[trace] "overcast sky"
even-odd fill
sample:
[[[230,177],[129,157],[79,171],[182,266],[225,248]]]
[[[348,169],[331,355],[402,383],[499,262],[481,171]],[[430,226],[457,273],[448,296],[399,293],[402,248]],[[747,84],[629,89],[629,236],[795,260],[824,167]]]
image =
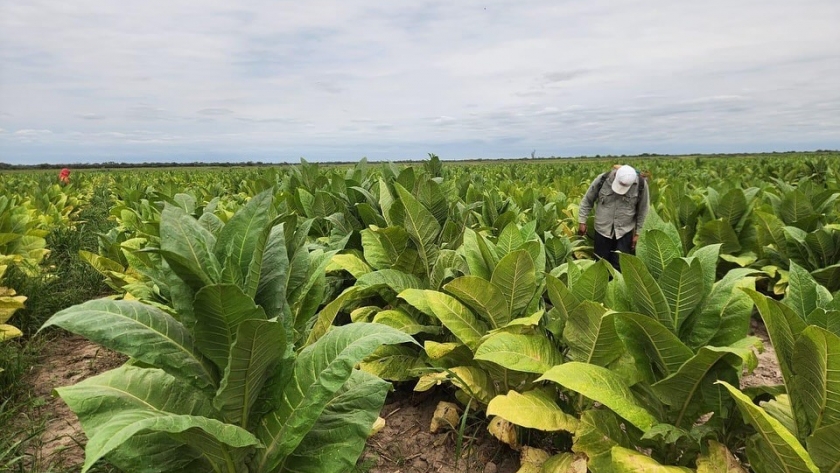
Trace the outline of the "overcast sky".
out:
[[[446,159],[480,157],[561,156],[588,154],[728,152],[840,148],[840,0],[667,0],[401,1],[347,0],[343,1],[99,0],[0,0],[0,161],[10,163],[126,161],[268,161],[386,159],[421,159],[430,151]]]

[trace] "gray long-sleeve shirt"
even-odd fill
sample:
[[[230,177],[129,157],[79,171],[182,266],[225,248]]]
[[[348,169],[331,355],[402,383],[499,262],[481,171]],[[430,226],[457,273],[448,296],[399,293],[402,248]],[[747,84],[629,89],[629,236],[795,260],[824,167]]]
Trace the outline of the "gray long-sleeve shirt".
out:
[[[622,195],[615,193],[612,189],[612,183],[615,177],[615,171],[606,173],[606,178],[601,181],[601,174],[594,180],[580,203],[579,212],[579,223],[585,223],[594,205],[595,207],[595,231],[608,238],[619,238],[632,231],[639,233],[643,225],[649,209],[649,194],[647,184],[639,188],[639,176],[626,194]]]

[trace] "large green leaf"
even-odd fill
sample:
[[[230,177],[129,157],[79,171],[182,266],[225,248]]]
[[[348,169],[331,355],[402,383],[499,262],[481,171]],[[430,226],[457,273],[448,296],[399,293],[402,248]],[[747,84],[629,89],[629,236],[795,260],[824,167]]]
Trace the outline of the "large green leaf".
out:
[[[816,465],[822,473],[836,473],[840,472],[840,422],[834,424],[825,426],[815,431],[807,440],[808,451]]]
[[[634,256],[621,253],[620,258],[620,265],[627,289],[630,293],[633,304],[639,312],[655,319],[673,332],[676,330],[669,305],[662,290],[640,259]]]
[[[459,276],[469,274],[469,269],[466,262],[462,256],[454,250],[448,249],[441,249],[432,271],[431,278],[429,282],[430,288],[439,290],[444,282],[455,278]]]
[[[747,201],[743,190],[739,188],[732,188],[725,194],[721,198],[715,209],[716,218],[720,218],[729,223],[732,228],[738,228],[738,224],[747,212],[748,208]]]
[[[511,320],[511,315],[503,293],[499,287],[486,280],[476,276],[469,275],[457,278],[445,285],[444,289],[458,298],[474,310],[488,322],[493,329],[504,327]]]
[[[79,419],[86,434],[89,438],[101,432],[101,427],[114,414],[126,410],[150,409],[174,414],[198,416],[213,418],[218,416],[209,398],[186,383],[158,369],[146,369],[126,365],[84,380],[72,386],[56,388],[57,392]],[[145,471],[150,461],[154,461],[156,467],[167,471],[176,469],[194,460],[200,452],[182,446],[165,434],[148,435],[145,442],[138,442],[138,438],[126,442],[113,454],[118,454],[119,464],[137,471]]]
[[[620,272],[616,270],[610,264],[609,269],[611,269],[612,279],[607,286],[607,294],[603,303],[608,307],[616,311],[632,311],[632,305],[631,296],[627,288],[624,278]]]
[[[360,369],[383,379],[393,381],[406,381],[418,378],[422,374],[421,369],[427,366],[423,358],[419,355],[417,350],[413,347],[402,345],[386,345],[379,348],[360,363]]]
[[[722,244],[720,252],[724,254],[736,254],[742,249],[738,237],[733,228],[728,222],[720,219],[711,220],[703,224],[698,230],[695,240],[698,245],[705,246],[716,244]]]
[[[411,314],[401,309],[389,309],[377,312],[372,321],[374,322],[392,327],[410,335],[414,335],[422,332],[434,334],[440,333],[442,327],[434,325],[424,325]]]
[[[682,256],[684,245],[680,236],[680,232],[673,223],[664,221],[656,211],[655,206],[651,205],[648,212],[645,222],[637,243],[636,250],[637,254],[642,258],[646,258],[648,251],[648,238],[651,230],[657,230],[666,234],[677,247],[680,248],[680,254],[677,256]]]
[[[831,332],[840,337],[840,311],[836,310],[825,310],[821,308],[817,308],[810,314],[808,316],[806,321],[808,325],[813,325],[818,326]]]
[[[254,300],[265,310],[267,318],[279,317],[283,314],[284,308],[288,306],[286,292],[290,262],[288,256],[285,238],[285,223],[273,227],[269,233],[263,253],[263,259],[260,269],[260,276],[257,291]],[[286,326],[287,330],[291,329],[291,322],[289,319]]]
[[[786,246],[786,253],[790,261],[792,261],[804,267],[813,267],[817,266],[816,260],[810,252],[810,249],[805,242],[808,233],[800,228],[793,226],[784,226],[783,231],[785,236]]]
[[[308,346],[314,343],[325,334],[326,334],[332,325],[335,318],[345,305],[351,301],[357,299],[362,291],[356,285],[346,289],[337,297],[329,303],[319,312],[306,341],[304,345]]]
[[[803,222],[807,222],[815,213],[809,197],[805,193],[798,189],[794,189],[793,191],[785,193],[782,199],[780,210],[780,215],[786,224],[797,226]],[[807,231],[807,227],[802,229]]]
[[[748,333],[753,306],[752,300],[741,289],[755,289],[755,278],[743,278],[736,281],[732,287],[730,295],[725,301],[719,312],[720,323],[713,337],[706,343],[716,346],[725,346],[733,344]],[[716,301],[712,300],[701,314],[701,318],[706,315],[705,309],[714,310]],[[713,316],[714,312],[709,312],[709,317]]]
[[[229,351],[236,337],[238,326],[246,320],[265,320],[266,316],[262,308],[256,305],[252,299],[245,294],[239,286],[228,284],[218,284],[204,287],[196,293],[195,304],[196,324],[194,330],[196,346],[204,355],[215,363],[220,373],[225,371],[228,361]]]
[[[426,267],[427,274],[430,274],[438,253],[436,242],[441,229],[440,225],[433,215],[402,186],[395,183],[394,185],[399,195],[400,200],[405,209],[404,226],[417,247],[418,252]]]
[[[797,431],[796,421],[793,415],[790,398],[788,394],[777,394],[774,398],[768,401],[762,401],[758,403],[769,415],[779,421],[788,431],[793,432]]]
[[[239,425],[244,428],[248,427],[251,407],[255,404],[272,368],[281,358],[286,350],[286,335],[282,325],[276,321],[249,319],[238,325],[235,341],[230,348],[229,358],[224,370],[224,374],[217,393],[213,401],[215,407],[222,412],[227,422]]]
[[[268,223],[267,223],[259,233],[254,243],[254,247],[252,256],[245,274],[243,289],[248,296],[256,300],[258,292],[260,288],[263,264],[266,260],[265,255],[273,229],[277,226],[278,218]]]
[[[749,438],[747,444],[747,455],[753,468],[764,473],[820,473],[818,469],[808,454],[792,433],[787,430],[775,419],[770,416],[736,388],[725,382],[720,382],[729,392],[735,401],[745,421],[755,428],[756,434]]]
[[[363,275],[372,272],[373,270],[365,261],[356,254],[352,253],[348,253],[344,254],[337,254],[333,256],[327,271],[329,271],[333,268],[337,267],[350,273],[353,277],[357,279]]]
[[[568,345],[568,356],[571,360],[594,364],[601,366],[606,366],[620,356],[623,351],[623,347],[616,331],[613,314],[605,314],[606,310],[599,304],[589,301],[584,301],[573,310],[565,324],[563,336]]]
[[[241,274],[246,275],[250,273],[251,262],[255,258],[262,260],[262,252],[257,252],[258,243],[261,238],[265,241],[263,234],[266,230],[271,219],[273,195],[272,189],[268,189],[251,198],[247,204],[234,214],[221,230],[213,249],[214,253],[219,261],[224,261],[230,256],[233,262],[239,269]]]
[[[691,256],[699,260],[702,268],[703,276],[703,297],[706,298],[712,289],[716,279],[716,271],[720,250],[720,244],[699,247],[693,252]]]
[[[819,327],[809,326],[804,330],[795,343],[793,351],[793,370],[795,374],[792,386],[789,385],[790,395],[799,399],[808,422],[808,434],[825,425],[840,423],[840,337]]]
[[[275,471],[299,445],[305,436],[313,427],[329,402],[350,377],[356,364],[368,356],[381,345],[411,342],[411,337],[395,329],[378,324],[359,323],[336,327],[313,344],[303,349],[295,361],[293,377],[283,389],[283,400],[278,408],[264,417],[257,429],[257,436],[266,445],[265,449],[258,452],[256,464],[260,471]]]
[[[572,294],[564,283],[554,276],[546,275],[546,284],[548,295],[553,307],[549,312],[549,319],[546,328],[550,331],[557,337],[561,336],[566,322],[571,314],[581,302]]]
[[[369,290],[389,289],[396,295],[408,289],[424,289],[428,286],[421,280],[414,276],[395,269],[384,269],[361,275],[356,283],[357,288]]]
[[[638,428],[645,430],[654,425],[657,421],[636,399],[622,378],[608,369],[599,366],[578,362],[569,362],[552,368],[536,381],[552,381],[610,408],[617,414]]]
[[[611,451],[614,446],[619,445],[630,448],[637,439],[631,439],[629,434],[633,429],[628,429],[622,420],[611,411],[604,409],[589,409],[582,413],[574,440],[573,451],[586,454],[589,460],[587,466],[592,473],[614,473]]]
[[[656,229],[650,229],[645,232],[645,245],[637,247],[637,256],[644,262],[654,279],[659,279],[661,274],[672,260],[681,256],[682,250],[681,245],[663,231]]]
[[[475,352],[474,359],[493,362],[509,370],[531,373],[542,374],[552,367],[562,362],[562,355],[548,338],[540,334],[516,334],[500,332],[490,336],[480,344]]]
[[[840,264],[835,264],[818,269],[811,273],[816,281],[831,291],[835,291],[840,290]]]
[[[610,274],[607,268],[608,264],[605,260],[600,260],[586,268],[575,282],[571,293],[578,299],[582,301],[587,300],[601,302],[605,299]]]
[[[520,231],[516,224],[512,222],[505,227],[499,236],[496,246],[498,251],[498,255],[502,257],[520,248],[524,244],[524,240]]]
[[[505,299],[511,317],[515,318],[525,309],[537,289],[535,268],[533,260],[526,250],[517,250],[503,257],[493,271],[490,281],[500,289]]]
[[[479,240],[484,240],[484,237],[473,230],[465,227],[463,240],[464,240],[462,249],[469,268],[470,274],[482,278],[486,280],[490,280],[495,264],[491,265],[485,260],[481,250]]]
[[[185,213],[183,209],[167,204],[161,214],[160,227],[161,251],[172,269],[187,283],[195,290],[220,280],[221,266],[213,251],[217,239],[207,230],[200,225],[195,218]]]
[[[347,381],[325,407],[317,421],[285,462],[279,472],[284,473],[300,472],[305,473],[340,473],[352,470],[363,449],[372,427],[382,407],[390,385],[374,376],[360,371],[354,371]]]
[[[416,250],[410,248],[408,233],[401,227],[393,227],[381,228],[373,227],[360,231],[365,260],[375,269],[384,269],[398,267],[405,269],[412,268],[413,264],[405,264],[408,260],[418,258]]]
[[[457,338],[474,352],[479,345],[481,337],[485,335],[487,331],[486,325],[475,317],[470,310],[456,299],[446,294],[437,291],[414,289],[408,289],[398,294],[401,298],[416,308],[436,318]]]
[[[690,473],[693,471],[685,467],[667,466],[661,464],[649,456],[634,450],[618,446],[614,446],[611,451],[612,459],[612,463],[615,473]]]
[[[41,329],[54,325],[83,336],[105,347],[125,354],[150,365],[162,368],[173,375],[192,382],[200,387],[216,386],[218,375],[213,364],[200,353],[188,331],[171,316],[153,306],[131,301],[116,301],[108,299],[98,299],[74,306],[56,313],[43,325]]]
[[[655,320],[640,314],[632,313],[615,313],[616,328],[618,333],[628,350],[633,356],[640,371],[646,374],[647,381],[652,382],[669,376],[677,372],[681,366],[693,356],[693,352],[665,327]]]
[[[380,178],[378,187],[379,193],[379,206],[382,211],[382,215],[389,226],[402,226],[403,222],[402,221],[403,216],[401,211],[401,207],[397,202],[387,183],[384,178]]]
[[[685,322],[680,333],[680,338],[695,349],[708,344],[719,346],[729,345],[739,340],[745,336],[749,326],[753,302],[740,288],[754,289],[754,279],[747,276],[755,271],[745,268],[737,268],[730,271],[719,281],[714,284],[710,294],[701,302],[699,310],[695,311]]]
[[[754,366],[757,361],[749,343],[756,343],[757,338],[732,347],[703,347],[670,376],[652,385],[653,390],[662,401],[669,406],[674,414],[673,424],[678,427],[690,428],[700,415],[712,412],[721,417],[726,413],[716,412],[716,402],[721,396],[722,387],[714,383],[723,377],[719,371],[726,370],[733,372],[736,378],[741,369],[742,362],[746,361]]]
[[[521,249],[525,250],[531,257],[534,262],[535,267],[538,272],[545,271],[546,269],[546,250],[543,241],[538,239],[527,241],[522,245]]]
[[[295,289],[292,289],[288,296],[294,323],[296,339],[307,336],[306,331],[311,324],[319,306],[323,303],[324,296],[326,289],[326,275],[325,271],[335,251],[325,252],[318,249],[309,253],[309,263],[304,282]],[[307,251],[302,248],[298,253]],[[290,272],[295,269],[291,267]]]
[[[690,264],[681,258],[671,260],[662,272],[659,280],[659,284],[669,306],[672,320],[672,326],[679,330],[688,316],[697,308],[703,294],[703,271],[699,259],[693,259]]]
[[[756,217],[755,220],[758,231],[758,241],[761,246],[768,246],[784,255],[786,244],[784,233],[784,224],[774,213],[768,213],[757,210],[752,214]]]
[[[217,471],[239,469],[244,467],[242,452],[233,452],[234,449],[261,445],[255,436],[245,429],[210,418],[186,415],[178,415],[162,411],[134,409],[136,410],[123,410],[111,416],[99,426],[97,433],[89,437],[85,450],[85,461],[81,473],[88,471],[94,463],[136,435],[146,432],[163,432],[171,434],[177,439],[198,449]]]
[[[788,284],[783,302],[792,308],[804,320],[813,310],[822,305],[828,300],[831,300],[831,297],[824,288],[820,287],[809,272],[791,260],[788,276]]]
[[[511,390],[505,395],[498,395],[488,404],[486,412],[487,416],[498,416],[512,423],[523,427],[548,431],[565,431],[573,433],[577,430],[578,420],[574,417],[562,411],[555,401],[553,394],[545,390],[536,389],[522,393]]]
[[[836,262],[835,256],[837,253],[837,245],[834,238],[832,237],[832,233],[825,229],[821,229],[810,233],[806,236],[805,241],[820,267],[828,266]]]

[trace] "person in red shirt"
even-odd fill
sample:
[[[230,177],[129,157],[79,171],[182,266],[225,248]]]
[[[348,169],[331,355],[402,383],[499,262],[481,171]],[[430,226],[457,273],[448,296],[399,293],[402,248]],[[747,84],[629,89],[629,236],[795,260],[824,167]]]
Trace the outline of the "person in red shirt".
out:
[[[63,168],[60,172],[59,176],[59,180],[61,184],[66,185],[70,183],[69,174],[70,176],[70,170],[67,168]]]

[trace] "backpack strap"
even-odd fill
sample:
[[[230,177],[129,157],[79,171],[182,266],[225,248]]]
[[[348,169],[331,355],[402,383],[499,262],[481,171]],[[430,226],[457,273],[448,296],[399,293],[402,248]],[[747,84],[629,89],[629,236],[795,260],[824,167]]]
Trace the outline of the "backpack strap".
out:
[[[611,171],[603,173],[602,173],[597,184],[598,192],[599,194],[608,176],[615,172],[616,171]]]

